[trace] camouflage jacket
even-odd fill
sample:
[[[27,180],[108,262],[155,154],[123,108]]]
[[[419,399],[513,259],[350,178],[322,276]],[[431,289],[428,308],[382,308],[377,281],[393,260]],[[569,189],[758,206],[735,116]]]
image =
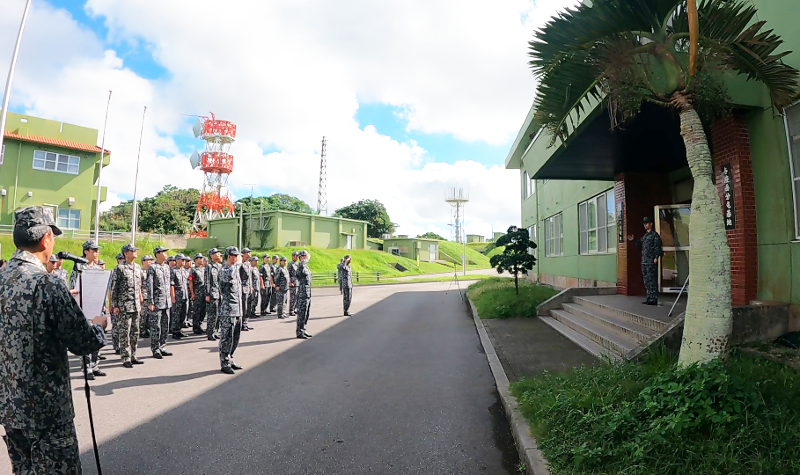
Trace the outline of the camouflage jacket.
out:
[[[271,281],[270,279],[272,275],[272,269],[271,265],[267,264],[262,264],[259,268],[260,277],[263,279],[265,287],[268,288],[271,286]]]
[[[662,242],[659,234],[654,231],[646,233],[639,242],[642,249],[642,263],[646,265],[653,265],[656,258],[663,256]]]
[[[145,302],[147,301],[147,288],[146,284],[147,272],[145,269],[142,269],[141,275],[142,295]],[[147,308],[144,305],[143,303],[143,308]]]
[[[147,271],[146,286],[145,296],[147,305],[154,305],[156,310],[162,310],[171,308],[172,304],[170,295],[171,277],[170,269],[167,263],[159,264],[157,262],[150,265]]]
[[[253,292],[257,293],[261,288],[260,278],[260,274],[259,270],[257,266],[252,266],[251,264],[250,269],[251,279]]]
[[[248,295],[253,287],[251,280],[252,276],[250,269],[252,268],[248,262],[244,262],[239,265],[240,278],[241,286],[241,292]]]
[[[347,287],[352,288],[353,285],[352,280],[352,268],[348,265],[344,263],[341,267],[340,277],[341,281],[343,287]]]
[[[188,289],[188,275],[185,269],[178,269],[176,268],[171,270],[171,285],[173,286],[176,300],[180,301],[187,300],[189,296]]]
[[[280,291],[287,291],[289,288],[290,278],[289,273],[286,267],[279,266],[277,273],[273,277],[274,282],[276,286],[280,288]]]
[[[143,273],[139,264],[133,262],[129,264],[124,263],[117,266],[112,273],[110,286],[111,290],[110,304],[111,308],[119,308],[122,313],[140,313],[142,305],[142,277]]]
[[[270,264],[270,270],[273,281],[274,282],[276,275],[279,271],[280,266],[276,263],[277,264]]]
[[[293,262],[289,262],[287,266],[288,270],[290,283],[292,283],[296,286],[298,283],[297,273],[298,269],[298,262],[292,261]]]
[[[298,270],[297,275],[298,281],[299,295],[310,298],[311,294],[312,274],[307,264],[303,261],[301,261],[298,266]]]
[[[66,270],[64,269],[55,269],[52,274],[61,279],[66,283],[64,284],[68,284],[68,274]]]
[[[193,267],[190,272],[188,277],[192,284],[194,293],[196,298],[204,300],[206,295],[205,276],[205,267]]]
[[[219,276],[222,266],[222,264],[211,262],[205,267],[205,295],[209,296],[213,299],[220,299],[220,285]]]
[[[218,315],[225,316],[242,316],[242,286],[240,278],[240,272],[242,265],[237,263],[231,266],[224,264],[219,274],[220,288],[220,299]]]
[[[32,253],[17,250],[7,265],[0,269],[0,381],[0,423],[7,429],[40,430],[59,425],[71,424],[74,417],[67,350],[79,355],[86,355],[98,350],[105,344],[103,328],[87,321],[82,311],[62,280],[46,272],[44,265]]]

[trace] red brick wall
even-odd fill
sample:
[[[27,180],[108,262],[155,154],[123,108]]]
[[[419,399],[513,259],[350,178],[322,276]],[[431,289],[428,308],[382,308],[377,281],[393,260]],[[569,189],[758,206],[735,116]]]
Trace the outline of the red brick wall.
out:
[[[711,126],[711,139],[713,146],[715,167],[716,183],[722,202],[724,193],[721,172],[722,165],[730,164],[733,177],[735,229],[727,231],[731,255],[731,272],[732,302],[734,306],[746,305],[756,298],[758,281],[757,232],[752,162],[748,129],[745,115],[737,113],[725,119],[718,120]]]

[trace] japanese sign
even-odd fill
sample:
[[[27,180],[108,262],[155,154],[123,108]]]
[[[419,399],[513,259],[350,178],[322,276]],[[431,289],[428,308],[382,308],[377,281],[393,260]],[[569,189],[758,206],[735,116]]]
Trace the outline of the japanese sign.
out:
[[[726,230],[730,230],[735,229],[735,212],[733,178],[732,169],[730,164],[724,164],[721,168],[723,191],[722,197],[723,203],[723,216]]]
[[[625,236],[623,226],[623,208],[622,210],[623,203],[619,202],[616,207],[617,211],[617,218],[616,216],[617,223],[618,243],[625,243]]]

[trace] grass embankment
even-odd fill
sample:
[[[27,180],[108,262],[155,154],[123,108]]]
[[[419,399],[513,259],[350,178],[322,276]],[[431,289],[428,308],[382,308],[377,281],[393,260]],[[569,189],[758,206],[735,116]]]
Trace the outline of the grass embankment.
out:
[[[456,264],[457,268],[462,270],[461,257],[464,252],[464,245],[459,243],[444,241],[439,241],[439,247],[440,259]],[[479,252],[467,246],[466,251],[468,263],[467,270],[474,270],[491,268],[488,258]]]
[[[490,258],[496,255],[502,254],[505,249],[505,245],[500,247],[495,247],[489,251],[486,255],[486,256],[489,260]]]
[[[729,362],[677,370],[675,358],[661,348],[652,351],[641,363],[628,363],[580,369],[569,373],[547,374],[513,383],[512,390],[554,474],[648,474],[702,475],[711,474],[800,474],[800,382],[797,371],[775,362],[734,350]]]
[[[387,282],[392,283],[414,283],[437,282],[448,282],[453,280],[452,274],[445,277],[421,277],[417,278],[400,280],[392,279],[388,279]],[[459,282],[491,279],[494,276],[486,275],[470,275],[466,276],[460,275],[458,277]]]
[[[541,286],[519,279],[519,295],[515,294],[514,280],[510,278],[492,277],[470,285],[467,290],[467,294],[475,305],[481,319],[520,317],[536,317],[536,309],[538,305],[555,295],[557,291],[548,287]]]

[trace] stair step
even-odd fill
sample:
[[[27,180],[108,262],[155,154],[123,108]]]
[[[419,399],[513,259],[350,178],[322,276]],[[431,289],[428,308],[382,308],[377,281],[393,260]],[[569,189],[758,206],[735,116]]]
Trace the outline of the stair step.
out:
[[[656,334],[655,330],[643,326],[629,321],[620,315],[611,315],[591,307],[578,304],[572,304],[566,303],[562,305],[563,309],[572,314],[584,319],[598,323],[610,328],[616,332],[635,339],[639,342],[644,342],[648,341]]]
[[[597,358],[602,359],[608,358],[612,361],[617,361],[622,360],[620,356],[614,352],[600,345],[578,332],[560,322],[554,318],[542,316],[539,319],[557,331],[565,337],[583,349]]]
[[[631,323],[653,330],[658,333],[666,329],[669,323],[653,318],[629,312],[602,304],[582,297],[573,297],[573,303],[591,308],[611,317],[619,317]]]
[[[602,324],[592,322],[563,310],[551,310],[551,315],[557,320],[576,331],[593,340],[602,346],[622,356],[637,346],[637,342],[631,338],[627,338],[615,332]]]

